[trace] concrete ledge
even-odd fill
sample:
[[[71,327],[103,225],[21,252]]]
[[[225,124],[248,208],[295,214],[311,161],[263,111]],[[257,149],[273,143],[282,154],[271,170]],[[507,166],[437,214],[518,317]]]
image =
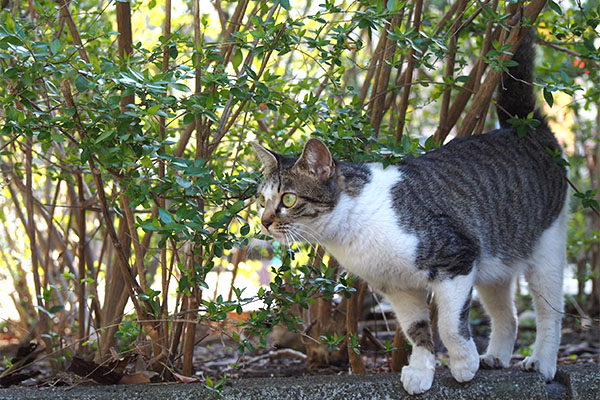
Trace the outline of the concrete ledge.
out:
[[[451,399],[456,400],[521,399],[526,400],[549,399],[600,400],[600,363],[560,366],[555,381],[549,384],[544,383],[540,375],[522,371],[516,368],[501,370],[480,370],[472,382],[461,384],[456,382],[451,376],[447,368],[438,368],[432,389],[423,395],[410,396],[402,389],[398,372],[366,375],[334,376],[313,376],[282,378],[259,378],[230,380],[224,390],[221,398],[235,400],[257,400],[280,399],[301,400],[398,399]],[[139,399],[158,400],[213,399],[217,396],[202,384],[185,384],[172,383],[166,384],[86,386],[67,388],[20,388],[0,390],[0,400],[75,399],[90,400]]]

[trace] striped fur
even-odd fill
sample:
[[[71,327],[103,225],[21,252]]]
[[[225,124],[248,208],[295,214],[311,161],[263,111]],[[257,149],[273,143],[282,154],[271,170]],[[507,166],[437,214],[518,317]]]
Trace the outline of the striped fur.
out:
[[[439,314],[439,333],[449,352],[451,374],[460,382],[471,380],[479,367],[507,367],[516,337],[516,312],[512,298],[516,276],[524,273],[529,283],[537,314],[538,336],[532,355],[523,361],[523,367],[541,372],[546,379],[552,379],[555,374],[562,306],[562,269],[565,263],[567,192],[566,169],[558,165],[546,150],[561,150],[540,112],[534,110],[535,98],[532,87],[535,36],[529,33],[514,57],[520,64],[504,76],[498,100],[499,116],[502,128],[482,135],[456,139],[436,150],[385,169],[378,164],[358,165],[340,162],[332,158],[326,146],[316,139],[309,139],[300,158],[276,154],[255,143],[256,151],[263,164],[264,179],[259,188],[262,203],[259,212],[264,230],[280,242],[305,241],[322,244],[347,270],[359,276],[389,300],[396,313],[398,322],[413,346],[409,364],[402,371],[402,383],[409,394],[422,393],[430,388],[434,374],[434,358],[426,293],[433,291]],[[475,286],[492,320],[492,332],[487,352],[479,358],[468,325],[471,296]],[[534,131],[522,138],[510,127],[509,116],[525,117],[533,111],[541,123]],[[288,192],[298,198],[292,206],[286,207],[282,200]]]

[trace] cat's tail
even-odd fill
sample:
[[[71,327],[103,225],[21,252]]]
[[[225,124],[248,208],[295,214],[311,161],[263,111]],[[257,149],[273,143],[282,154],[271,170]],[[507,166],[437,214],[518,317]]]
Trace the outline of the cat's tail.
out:
[[[539,120],[545,125],[544,117],[540,112],[536,110],[536,98],[533,84],[535,59],[536,51],[535,46],[536,34],[534,28],[530,28],[519,47],[511,58],[519,64],[509,68],[508,72],[504,72],[498,88],[497,103],[497,112],[501,127],[508,128],[512,126],[506,121],[513,117],[524,118],[533,111],[535,118]]]

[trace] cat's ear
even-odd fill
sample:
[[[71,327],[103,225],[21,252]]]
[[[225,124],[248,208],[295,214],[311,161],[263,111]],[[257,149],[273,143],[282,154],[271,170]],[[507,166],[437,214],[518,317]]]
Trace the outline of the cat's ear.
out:
[[[258,157],[261,162],[262,166],[261,171],[266,172],[276,169],[278,161],[275,153],[267,149],[256,142],[251,142],[252,145]]]
[[[309,172],[319,177],[323,182],[329,179],[335,173],[335,165],[330,152],[326,145],[319,140],[311,137],[306,143],[301,156],[295,165],[309,170]]]

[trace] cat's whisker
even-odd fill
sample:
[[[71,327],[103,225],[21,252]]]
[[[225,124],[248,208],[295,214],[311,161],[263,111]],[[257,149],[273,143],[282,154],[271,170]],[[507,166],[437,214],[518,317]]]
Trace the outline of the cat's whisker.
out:
[[[296,242],[301,243],[307,244],[312,251],[316,251],[316,249],[314,245],[308,240],[299,232],[298,231],[294,231],[294,237],[300,240],[296,240]]]
[[[297,222],[294,222],[294,227],[296,230],[311,236],[317,244],[322,245],[316,233],[313,229],[308,226],[308,225]]]
[[[309,235],[313,237],[315,242],[319,245],[322,246],[322,245],[316,236],[309,231],[295,225],[293,231],[295,235],[295,238],[299,238],[298,242],[304,243],[308,244],[313,251],[316,251],[315,245],[314,245],[313,241],[309,240],[304,234],[305,234]]]
[[[286,231],[286,235],[289,241],[289,250],[291,253],[295,253],[297,251],[301,251],[300,247],[296,251],[292,249],[291,245],[294,243],[301,243],[305,241],[303,240],[299,240],[298,236],[297,238],[297,233],[290,229],[289,231]]]

